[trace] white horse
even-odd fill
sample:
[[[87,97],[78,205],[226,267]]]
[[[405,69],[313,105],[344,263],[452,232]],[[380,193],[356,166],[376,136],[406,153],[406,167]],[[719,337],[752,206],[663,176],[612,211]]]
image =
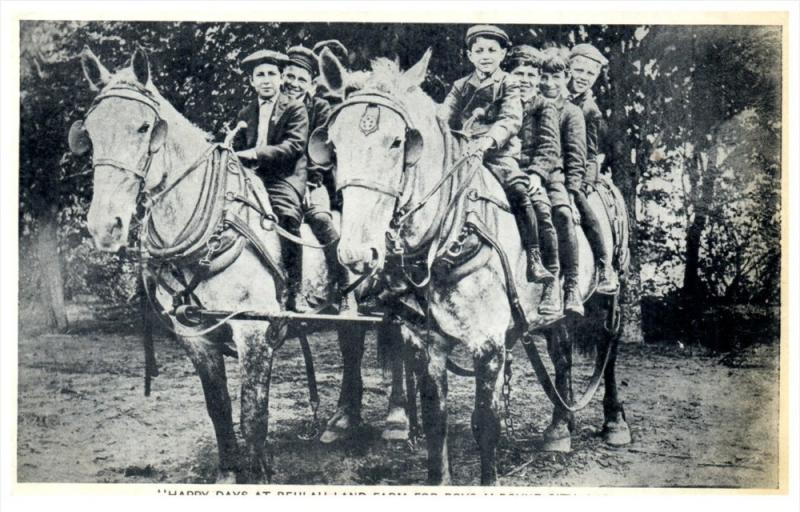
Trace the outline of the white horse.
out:
[[[70,148],[77,154],[93,151],[94,187],[87,225],[98,249],[113,252],[127,245],[130,222],[137,208],[144,208],[142,256],[149,264],[155,289],[152,295],[162,311],[175,313],[175,306],[192,305],[219,311],[255,311],[270,314],[280,314],[284,272],[275,262],[280,262],[280,244],[268,197],[259,178],[241,166],[228,148],[209,142],[208,136],[177,112],[153,85],[147,52],[139,48],[133,53],[130,66],[111,74],[87,47],[82,54],[82,66],[92,88],[100,91],[84,120],[76,122],[70,131]],[[267,482],[271,474],[267,440],[270,379],[274,352],[285,336],[285,326],[258,320],[241,320],[234,317],[217,329],[208,329],[208,324],[190,325],[177,321],[173,313],[173,327],[198,372],[218,443],[219,457],[218,483]],[[240,432],[245,445],[240,448],[235,433],[223,354],[238,355],[241,377],[240,404]],[[326,279],[321,251],[305,251],[305,266],[321,279]]]
[[[428,482],[447,485],[451,479],[447,450],[447,378],[448,356],[459,343],[472,355],[476,385],[472,430],[481,453],[481,484],[496,482],[496,447],[500,432],[498,408],[507,344],[522,336],[530,350],[534,337],[546,337],[556,364],[556,384],[545,390],[560,397],[544,439],[562,450],[569,437],[572,408],[569,378],[570,362],[562,349],[570,333],[564,320],[541,318],[537,312],[542,287],[525,279],[525,258],[518,231],[499,183],[458,156],[458,151],[448,130],[436,118],[438,107],[421,89],[431,54],[430,49],[418,63],[403,73],[393,61],[376,59],[370,72],[348,73],[327,49],[321,55],[322,73],[331,90],[348,90],[352,93],[332,115],[328,126],[314,133],[309,144],[310,156],[321,163],[336,156],[337,167],[336,184],[343,198],[342,229],[338,259],[358,274],[377,268],[392,272],[409,288],[403,299],[418,303],[426,318],[422,322],[410,320],[403,323],[404,337],[415,351],[428,456]],[[630,438],[623,410],[617,398],[614,374],[616,343],[607,343],[607,355],[595,374],[606,377],[605,424],[606,440],[612,444],[625,444]],[[586,300],[593,294],[595,262],[583,232],[579,230],[580,288]],[[538,356],[529,352],[535,367]]]

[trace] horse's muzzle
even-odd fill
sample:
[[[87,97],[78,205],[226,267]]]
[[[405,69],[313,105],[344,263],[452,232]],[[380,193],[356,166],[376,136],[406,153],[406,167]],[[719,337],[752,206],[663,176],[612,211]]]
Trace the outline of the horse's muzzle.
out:
[[[119,217],[115,217],[115,222],[100,224],[100,225],[90,222],[88,228],[97,249],[106,252],[116,252],[124,245],[126,241],[124,237],[124,221]]]
[[[338,256],[340,263],[356,274],[363,274],[375,270],[380,270],[384,261],[384,252],[375,247],[366,245],[348,246],[340,244],[338,251]]]

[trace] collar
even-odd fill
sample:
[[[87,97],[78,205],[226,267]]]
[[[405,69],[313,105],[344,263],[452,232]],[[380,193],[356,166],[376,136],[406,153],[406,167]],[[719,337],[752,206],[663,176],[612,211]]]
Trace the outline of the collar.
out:
[[[572,101],[577,104],[580,104],[587,101],[593,99],[593,94],[591,89],[588,89],[582,93],[570,93],[569,98]]]
[[[258,98],[258,103],[259,107],[260,107],[266,104],[274,104],[276,100],[276,95],[272,97],[267,99],[266,99],[259,97]]]
[[[501,82],[504,77],[504,72],[499,68],[483,79],[481,79],[477,71],[478,70],[473,71],[469,78],[467,83],[476,87],[482,86],[492,82]]]

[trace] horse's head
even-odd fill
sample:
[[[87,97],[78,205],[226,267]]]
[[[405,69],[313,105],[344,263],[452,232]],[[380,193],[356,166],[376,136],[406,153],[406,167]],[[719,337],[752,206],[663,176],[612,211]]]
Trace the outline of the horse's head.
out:
[[[373,62],[371,74],[355,73],[348,75],[330,51],[326,49],[321,54],[322,73],[328,87],[333,91],[351,86],[359,79],[364,79],[333,114],[327,127],[320,128],[313,134],[309,143],[309,153],[312,159],[320,163],[332,160],[334,151],[336,158],[336,185],[342,196],[342,229],[338,252],[340,261],[354,272],[359,273],[382,267],[386,253],[386,234],[395,211],[407,198],[409,191],[406,187],[408,174],[416,164],[422,152],[422,138],[414,123],[408,110],[410,93],[423,94],[419,87],[425,76],[430,55],[430,49],[418,63],[405,72],[399,71],[397,64],[385,59],[379,59]]]
[[[69,132],[69,148],[77,155],[91,150],[94,169],[93,195],[87,218],[89,230],[98,249],[113,252],[126,245],[130,221],[135,211],[140,191],[154,188],[163,178],[162,174],[148,173],[153,154],[166,142],[167,124],[159,113],[159,96],[150,79],[150,67],[147,55],[141,48],[134,51],[130,66],[111,75],[89,48],[85,48],[81,56],[82,67],[92,89],[100,91],[83,121],[75,121]]]

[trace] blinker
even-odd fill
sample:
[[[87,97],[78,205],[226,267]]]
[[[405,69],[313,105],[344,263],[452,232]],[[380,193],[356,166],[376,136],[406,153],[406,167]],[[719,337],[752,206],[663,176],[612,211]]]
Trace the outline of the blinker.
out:
[[[71,125],[68,136],[68,143],[71,152],[76,155],[82,155],[91,149],[91,140],[82,120],[77,120]]]

